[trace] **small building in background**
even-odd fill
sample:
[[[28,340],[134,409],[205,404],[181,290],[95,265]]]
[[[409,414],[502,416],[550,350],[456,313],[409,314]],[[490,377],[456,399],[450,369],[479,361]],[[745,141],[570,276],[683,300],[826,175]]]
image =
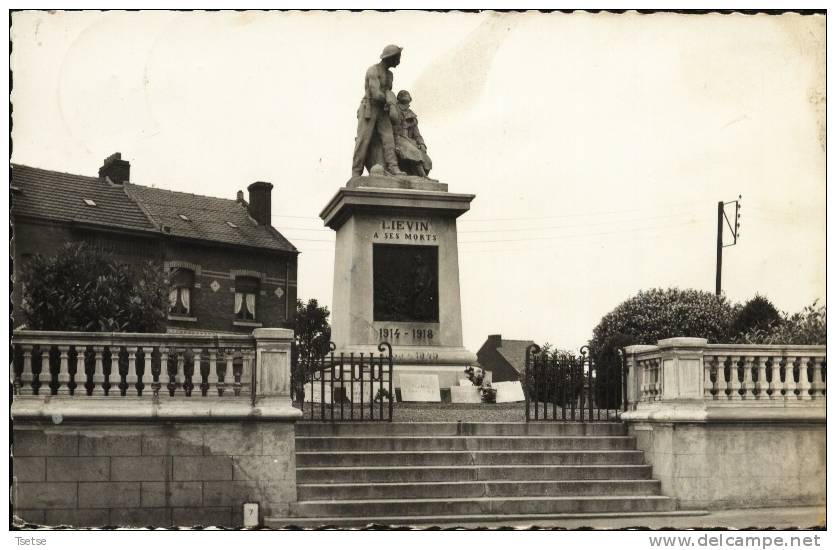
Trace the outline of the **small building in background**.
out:
[[[529,340],[515,340],[503,339],[501,335],[496,334],[489,336],[477,353],[478,360],[483,369],[492,373],[492,382],[513,381],[519,380],[525,369],[526,349],[535,342]]]
[[[225,199],[138,185],[130,182],[130,164],[117,153],[106,158],[96,178],[13,164],[11,181],[14,273],[13,312],[14,328],[24,323],[15,314],[21,306],[21,270],[26,261],[35,255],[55,255],[66,243],[83,242],[128,263],[155,261],[164,269],[170,284],[168,332],[249,332],[258,327],[289,327],[294,312],[297,293],[297,250],[271,223],[271,183],[255,182],[248,186],[248,201],[240,190],[235,199]]]

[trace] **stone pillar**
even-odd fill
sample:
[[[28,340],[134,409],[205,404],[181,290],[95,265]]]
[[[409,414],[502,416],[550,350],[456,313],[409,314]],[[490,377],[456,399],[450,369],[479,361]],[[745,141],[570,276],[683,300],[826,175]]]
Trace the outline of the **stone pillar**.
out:
[[[703,400],[704,383],[703,385],[704,371],[702,363],[703,348],[707,345],[707,340],[703,338],[692,338],[681,337],[658,340],[658,347],[662,355],[662,378],[663,382],[661,398],[663,401],[678,400]]]
[[[257,387],[254,393],[256,404],[265,400],[287,406],[291,406],[290,389],[291,365],[291,345],[294,335],[293,330],[280,328],[261,328],[253,330],[253,335],[256,340],[256,381]]]

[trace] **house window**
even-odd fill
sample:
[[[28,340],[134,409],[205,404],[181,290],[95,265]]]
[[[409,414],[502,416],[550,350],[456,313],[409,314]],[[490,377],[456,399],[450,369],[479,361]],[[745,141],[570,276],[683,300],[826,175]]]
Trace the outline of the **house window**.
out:
[[[234,310],[236,319],[241,320],[256,320],[256,300],[259,290],[259,280],[252,277],[244,277],[243,276],[235,278],[235,299]]]
[[[183,268],[173,268],[170,273],[169,310],[170,314],[188,316],[191,312],[191,303],[192,291],[194,287],[194,271]]]

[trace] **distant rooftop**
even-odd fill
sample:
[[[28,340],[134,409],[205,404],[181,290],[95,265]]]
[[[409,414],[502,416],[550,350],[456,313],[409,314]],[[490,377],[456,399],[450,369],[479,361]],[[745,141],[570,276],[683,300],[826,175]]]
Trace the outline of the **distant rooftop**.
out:
[[[245,204],[235,199],[225,199],[138,185],[131,183],[115,184],[103,178],[72,174],[12,164],[13,214],[43,219],[99,225],[130,230],[146,231],[213,242],[291,252],[298,251],[284,236],[271,226],[258,224],[250,217]]]

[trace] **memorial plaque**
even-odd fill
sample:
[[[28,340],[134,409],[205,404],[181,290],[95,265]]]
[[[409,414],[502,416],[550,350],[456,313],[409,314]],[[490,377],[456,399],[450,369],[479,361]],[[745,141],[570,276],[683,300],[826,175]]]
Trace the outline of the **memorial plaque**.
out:
[[[441,402],[439,382],[437,375],[415,374],[400,374],[400,381],[401,397],[402,401],[431,402]]]
[[[521,383],[518,381],[495,382],[491,387],[497,390],[496,403],[504,403],[525,401],[525,397]]]
[[[451,396],[451,403],[481,403],[481,393],[480,388],[472,385],[468,386],[450,386]]]
[[[365,382],[362,389],[362,403],[364,406],[369,404],[374,394],[376,401],[374,402],[380,402],[381,397],[384,403],[388,403],[389,399],[387,395],[383,395],[381,391],[381,386],[379,382],[375,382],[373,388],[369,382]],[[355,381],[351,386],[351,393],[350,400],[355,404],[361,404],[361,389],[359,383]],[[384,382],[383,389],[384,391],[388,392],[387,384]]]
[[[305,401],[307,402],[320,403],[323,401],[322,396],[322,387],[320,383],[316,382],[312,383],[308,383],[304,385]],[[325,384],[325,403],[332,403],[332,398],[330,384]]]
[[[412,322],[437,323],[439,319],[438,296],[438,248],[434,246],[422,246],[373,244],[373,316],[375,321]]]

